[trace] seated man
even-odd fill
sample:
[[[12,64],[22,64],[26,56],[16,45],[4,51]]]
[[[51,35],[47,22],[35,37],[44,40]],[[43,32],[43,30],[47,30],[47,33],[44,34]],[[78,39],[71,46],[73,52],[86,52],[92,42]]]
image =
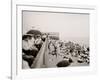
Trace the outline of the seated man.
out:
[[[37,35],[37,37],[35,41],[35,45],[38,49],[39,51],[43,43],[42,39],[40,35]]]

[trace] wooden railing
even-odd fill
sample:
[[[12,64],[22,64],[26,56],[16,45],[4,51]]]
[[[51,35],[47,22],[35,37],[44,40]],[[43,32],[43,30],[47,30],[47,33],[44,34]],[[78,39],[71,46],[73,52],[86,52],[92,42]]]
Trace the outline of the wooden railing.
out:
[[[34,68],[41,68],[46,66],[46,62],[45,58],[46,56],[48,43],[48,39],[46,39],[41,48],[38,54],[33,63],[31,67]]]

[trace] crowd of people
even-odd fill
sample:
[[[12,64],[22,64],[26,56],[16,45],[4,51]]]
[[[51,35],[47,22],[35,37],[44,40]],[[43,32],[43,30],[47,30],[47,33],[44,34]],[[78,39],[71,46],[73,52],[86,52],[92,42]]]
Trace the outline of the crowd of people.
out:
[[[73,58],[76,58],[77,59],[77,63],[81,63],[79,64],[84,63],[89,64],[90,63],[89,56],[89,47],[80,45],[81,44],[70,42],[72,41],[66,42],[65,42],[58,40],[51,40],[50,38],[49,42],[49,46],[48,44],[49,48],[48,47],[49,51],[49,55],[50,54],[57,56],[62,56],[65,61],[65,58],[68,62],[69,60],[69,64],[70,63],[74,62]]]

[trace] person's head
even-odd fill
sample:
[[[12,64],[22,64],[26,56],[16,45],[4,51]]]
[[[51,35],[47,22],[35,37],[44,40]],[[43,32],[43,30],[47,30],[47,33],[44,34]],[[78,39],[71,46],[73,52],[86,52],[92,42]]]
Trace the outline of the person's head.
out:
[[[34,29],[30,30],[25,34],[29,34],[33,35],[34,38],[37,38],[43,34],[38,30],[32,30]]]
[[[34,36],[35,39],[40,39],[41,37],[41,35],[39,34],[35,35]]]
[[[42,44],[42,40],[41,35],[37,35],[35,39],[35,44],[37,45],[41,45]]]

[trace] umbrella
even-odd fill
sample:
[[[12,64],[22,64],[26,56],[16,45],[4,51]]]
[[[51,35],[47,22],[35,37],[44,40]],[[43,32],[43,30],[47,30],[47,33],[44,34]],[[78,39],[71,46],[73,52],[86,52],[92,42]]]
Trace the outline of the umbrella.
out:
[[[66,67],[70,65],[69,61],[65,60],[63,60],[57,63],[57,67]]]
[[[28,34],[30,34],[39,35],[37,34],[41,35],[41,32],[38,30],[31,30],[26,33]]]

